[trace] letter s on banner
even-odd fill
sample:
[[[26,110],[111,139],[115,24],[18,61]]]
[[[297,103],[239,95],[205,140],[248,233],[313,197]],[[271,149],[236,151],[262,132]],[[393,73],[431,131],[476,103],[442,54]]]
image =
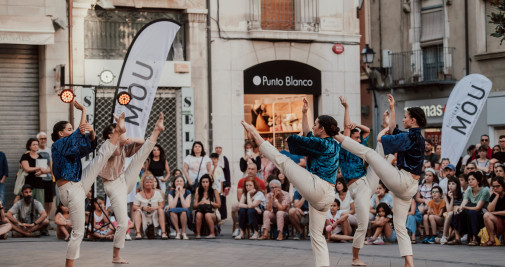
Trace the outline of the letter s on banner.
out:
[[[132,96],[132,100],[128,105],[124,106],[118,104],[116,99],[114,99],[114,113],[118,115],[125,111],[126,118],[125,123],[128,137],[137,137],[144,138],[149,117],[159,81],[169,52],[175,37],[180,27],[179,23],[166,19],[162,19],[153,21],[143,27],[137,34],[135,38],[130,45],[124,61],[118,83],[118,87],[126,87],[126,89],[117,90],[117,93],[127,90]]]
[[[469,74],[459,81],[453,89],[447,103],[446,110],[444,114],[442,130],[442,158],[449,158],[452,164],[456,164],[465,149],[469,138],[478,119],[491,90],[492,86],[492,82],[487,78],[480,74]]]

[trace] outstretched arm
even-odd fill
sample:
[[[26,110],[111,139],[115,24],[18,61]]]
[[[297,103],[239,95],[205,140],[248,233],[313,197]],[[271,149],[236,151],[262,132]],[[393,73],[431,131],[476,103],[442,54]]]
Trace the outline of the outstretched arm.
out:
[[[390,110],[389,125],[389,134],[393,134],[393,132],[396,127],[395,110],[395,106],[394,108],[395,102],[394,97],[390,94],[388,94],[388,102]]]
[[[309,106],[308,100],[305,98],[303,98],[302,117],[302,125],[303,135],[306,136],[311,131],[310,128],[308,121],[308,117],[307,113]]]
[[[351,128],[351,124],[349,112],[349,106],[344,96],[340,96],[339,98],[342,105],[345,109],[344,114],[344,135],[346,136],[350,136]]]

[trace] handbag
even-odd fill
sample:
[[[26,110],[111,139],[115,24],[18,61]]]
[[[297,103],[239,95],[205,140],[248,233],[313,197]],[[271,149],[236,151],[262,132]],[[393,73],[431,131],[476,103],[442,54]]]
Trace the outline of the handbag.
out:
[[[191,187],[191,192],[194,194],[196,191],[198,187],[198,179],[201,168],[202,163],[204,158],[203,159],[203,155],[200,163],[199,168],[197,175],[197,177],[193,183]]]
[[[14,193],[15,195],[19,195],[23,186],[25,183],[25,179],[28,174],[29,173],[25,172],[23,168],[20,168],[17,173],[16,178],[14,189]]]
[[[202,204],[196,207],[196,209],[197,212],[200,212],[205,214],[206,213],[210,213],[214,212],[214,210],[211,204]]]

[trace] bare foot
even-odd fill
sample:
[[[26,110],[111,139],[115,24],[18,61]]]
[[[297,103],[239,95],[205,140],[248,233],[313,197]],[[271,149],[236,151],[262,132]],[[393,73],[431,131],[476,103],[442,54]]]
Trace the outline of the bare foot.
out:
[[[161,112],[157,121],[154,128],[155,131],[163,132],[165,128],[163,123],[164,121],[164,116],[163,112]]]
[[[125,260],[120,257],[114,257],[112,261],[112,263],[123,264],[129,264],[129,262]]]
[[[115,130],[122,134],[126,132],[125,123],[125,113],[123,112],[119,117],[119,118],[114,114],[113,113],[114,118],[116,121],[117,122]]]
[[[358,259],[352,261],[352,266],[367,266],[365,263]]]
[[[383,117],[382,126],[383,129],[389,127],[389,112],[387,109],[384,113]]]

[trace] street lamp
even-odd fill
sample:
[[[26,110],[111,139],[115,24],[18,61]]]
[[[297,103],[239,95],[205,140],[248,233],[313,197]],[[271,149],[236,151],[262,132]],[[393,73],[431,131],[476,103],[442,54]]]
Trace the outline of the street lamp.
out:
[[[367,43],[364,49],[363,49],[361,53],[363,62],[366,64],[370,64],[373,63],[375,53],[372,48],[371,49]]]

